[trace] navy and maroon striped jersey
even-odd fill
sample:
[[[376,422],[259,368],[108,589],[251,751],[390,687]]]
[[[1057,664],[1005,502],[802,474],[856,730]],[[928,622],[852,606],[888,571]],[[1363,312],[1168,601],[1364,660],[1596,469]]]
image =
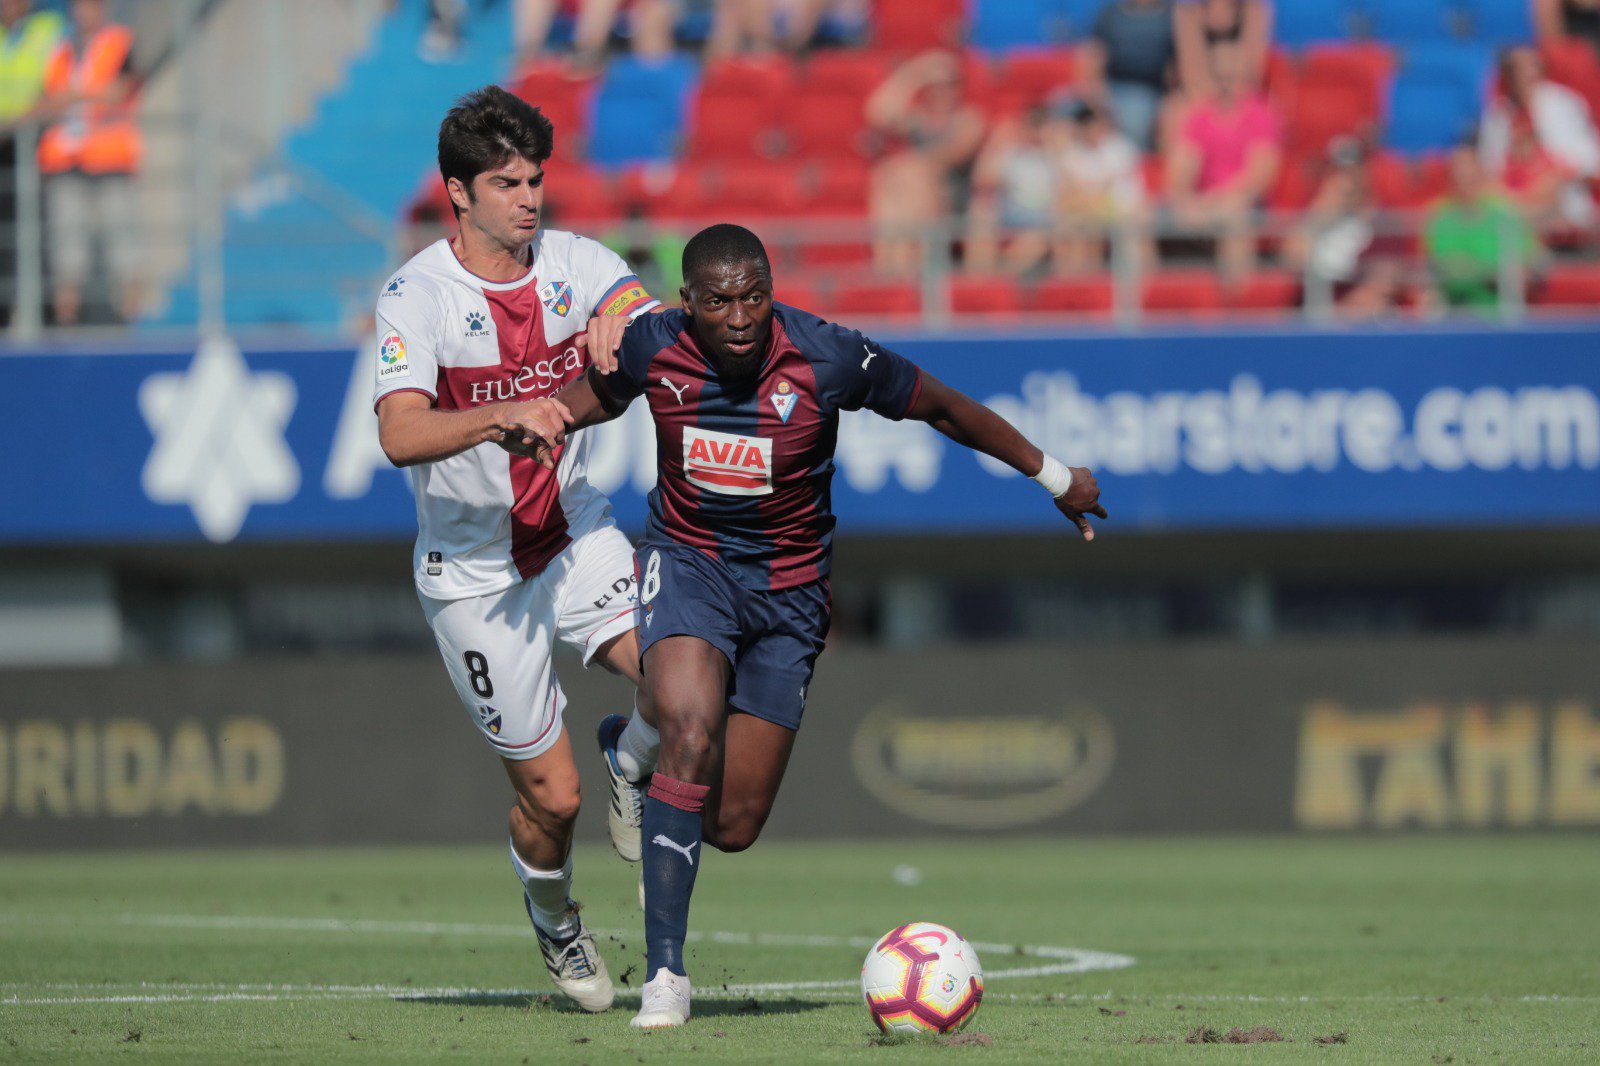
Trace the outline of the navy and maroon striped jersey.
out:
[[[746,587],[758,590],[790,588],[828,575],[832,532],[831,489],[839,412],[866,408],[897,421],[908,413],[920,390],[920,373],[914,364],[860,334],[795,308],[775,303],[768,353],[756,377],[736,382],[722,380],[689,331],[689,316],[680,309],[638,318],[625,333],[616,373],[594,381],[618,403],[646,395],[657,431],[658,482],[650,497],[650,514],[643,543],[670,541],[696,547],[721,559]]]

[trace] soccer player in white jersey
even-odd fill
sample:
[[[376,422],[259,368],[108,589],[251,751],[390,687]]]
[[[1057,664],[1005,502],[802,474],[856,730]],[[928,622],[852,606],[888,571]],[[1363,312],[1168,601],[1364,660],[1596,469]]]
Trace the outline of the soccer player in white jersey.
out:
[[[409,468],[419,516],[413,567],[419,595],[456,691],[485,739],[503,761],[517,795],[510,813],[511,857],[547,968],[558,987],[590,1012],[610,1008],[614,993],[607,970],[570,894],[572,829],[579,806],[579,775],[562,718],[565,699],[551,662],[556,638],[640,684],[640,656],[634,627],[635,581],[632,547],[612,521],[609,501],[586,480],[589,442],[582,433],[567,442],[553,471],[493,445],[508,437],[525,438],[544,430],[528,403],[582,376],[590,364],[609,372],[625,321],[659,306],[621,259],[596,241],[541,227],[543,167],[553,148],[552,125],[534,106],[492,86],[462,98],[441,124],[437,150],[460,232],[421,251],[386,283],[377,301],[376,391],[382,448],[395,465]],[[637,861],[640,797],[627,780],[648,777],[660,738],[638,710],[630,719],[607,717],[600,732],[612,786],[612,836],[623,857]]]

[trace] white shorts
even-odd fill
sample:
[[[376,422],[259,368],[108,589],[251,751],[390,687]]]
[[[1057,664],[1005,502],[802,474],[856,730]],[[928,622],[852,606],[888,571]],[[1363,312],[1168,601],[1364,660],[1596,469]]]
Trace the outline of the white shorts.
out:
[[[455,688],[489,745],[504,758],[526,760],[544,753],[560,738],[561,717],[566,701],[553,667],[554,640],[558,637],[579,652],[585,665],[606,642],[633,629],[636,592],[633,551],[627,537],[609,522],[577,538],[540,573],[501,592],[454,600],[440,600],[418,594]]]

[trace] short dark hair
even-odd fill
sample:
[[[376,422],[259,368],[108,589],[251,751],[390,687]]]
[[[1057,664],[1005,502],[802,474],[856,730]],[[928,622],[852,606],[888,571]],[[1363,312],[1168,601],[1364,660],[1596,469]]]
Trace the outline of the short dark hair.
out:
[[[440,172],[447,184],[451,177],[461,181],[471,197],[474,177],[503,165],[516,155],[543,165],[553,152],[553,125],[539,109],[500,87],[491,85],[462,96],[447,114],[439,129],[437,149]]]
[[[724,223],[710,226],[695,234],[685,246],[682,258],[682,274],[687,281],[703,268],[714,265],[741,264],[753,261],[770,274],[770,262],[762,242],[753,232],[741,226]]]

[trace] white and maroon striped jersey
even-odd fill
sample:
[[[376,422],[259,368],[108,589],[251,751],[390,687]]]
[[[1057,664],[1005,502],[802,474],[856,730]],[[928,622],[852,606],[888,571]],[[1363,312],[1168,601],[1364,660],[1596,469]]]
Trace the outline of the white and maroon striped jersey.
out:
[[[415,391],[432,397],[438,410],[462,410],[502,401],[533,399],[551,394],[586,371],[588,352],[572,343],[594,314],[641,314],[658,304],[621,258],[597,242],[562,231],[543,231],[534,242],[532,268],[520,281],[490,282],[463,268],[448,241],[442,239],[419,253],[387,282],[376,301],[375,403],[396,392]],[[409,468],[418,514],[419,535],[413,556],[418,589],[435,599],[454,599],[498,592],[540,571],[574,539],[607,519],[609,500],[587,482],[588,433],[569,436],[553,474],[531,459],[513,456],[494,444],[482,444],[450,458]]]

